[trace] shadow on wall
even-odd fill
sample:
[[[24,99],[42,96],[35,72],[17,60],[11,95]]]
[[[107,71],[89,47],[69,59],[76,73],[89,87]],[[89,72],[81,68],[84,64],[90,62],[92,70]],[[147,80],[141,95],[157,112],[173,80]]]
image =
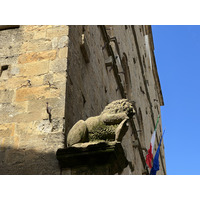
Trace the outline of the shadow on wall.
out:
[[[53,152],[48,153],[42,152],[41,153],[34,150],[16,149],[8,147],[5,147],[0,149],[0,175],[59,175],[60,173],[60,169],[59,164],[56,158],[56,154],[57,153]]]

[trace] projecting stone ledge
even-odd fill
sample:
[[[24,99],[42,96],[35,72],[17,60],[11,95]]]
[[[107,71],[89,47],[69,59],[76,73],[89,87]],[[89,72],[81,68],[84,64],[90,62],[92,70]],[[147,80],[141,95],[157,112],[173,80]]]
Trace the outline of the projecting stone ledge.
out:
[[[61,167],[62,168],[76,168],[80,166],[88,166],[88,167],[96,165],[105,165],[109,166],[109,174],[121,173],[124,168],[128,165],[128,162],[125,156],[124,151],[122,147],[120,142],[113,141],[113,142],[98,141],[98,142],[79,143],[65,149],[58,149],[56,155],[58,160]]]

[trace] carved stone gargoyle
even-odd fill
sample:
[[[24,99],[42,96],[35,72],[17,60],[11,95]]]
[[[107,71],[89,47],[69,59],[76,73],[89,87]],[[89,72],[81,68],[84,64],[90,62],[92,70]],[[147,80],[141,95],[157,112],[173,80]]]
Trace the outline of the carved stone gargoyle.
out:
[[[67,136],[66,142],[68,147],[63,149],[57,149],[56,156],[59,162],[61,168],[76,168],[82,166],[87,166],[91,174],[98,174],[100,173],[94,166],[102,166],[103,171],[103,173],[108,174],[120,174],[123,170],[129,163],[125,155],[121,142],[128,129],[128,120],[131,119],[135,112],[131,103],[126,99],[123,99],[114,101],[106,106],[102,113],[98,116],[88,118],[86,121],[80,120],[72,127]],[[78,171],[76,174],[80,174]],[[109,173],[105,172],[108,171]]]
[[[132,104],[126,99],[121,99],[112,102],[106,106],[102,113],[98,116],[88,118],[86,121],[80,120],[72,127],[67,136],[67,140],[66,142],[68,147],[74,146],[74,147],[78,145],[76,144],[100,141],[112,141],[121,142],[124,136],[128,129],[127,121],[132,118],[135,113],[135,111],[133,108]]]

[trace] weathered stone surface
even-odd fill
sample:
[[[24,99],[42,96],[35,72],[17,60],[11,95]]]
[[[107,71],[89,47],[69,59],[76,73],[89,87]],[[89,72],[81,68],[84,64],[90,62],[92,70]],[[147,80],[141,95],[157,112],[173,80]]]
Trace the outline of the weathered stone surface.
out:
[[[87,128],[89,132],[96,126],[100,123],[100,121],[99,116],[94,116],[96,117],[91,117],[89,118],[85,121],[87,125]]]
[[[69,132],[67,136],[67,145],[70,146],[71,146],[76,143],[79,143],[88,141],[88,132],[86,124],[83,120],[79,120],[72,128]]]
[[[25,31],[32,31],[30,32],[35,31],[35,32],[38,31],[45,30],[43,31],[49,30],[47,29],[54,27],[51,25],[30,25],[32,26],[26,25],[28,26],[24,26],[21,28]]]
[[[13,122],[14,116],[18,114],[25,113],[27,110],[27,102],[20,102],[18,103],[12,104],[6,103],[0,104],[0,111],[1,109],[0,116],[0,123],[6,123]]]
[[[48,86],[44,85],[46,86],[35,87],[25,88],[21,88],[16,91],[16,100],[17,102],[21,101],[34,100],[44,98],[49,99],[47,98],[52,98],[59,97],[60,91],[56,89],[52,89]]]
[[[56,50],[49,50],[51,51],[37,52],[33,52],[20,55],[18,59],[18,63],[21,64],[33,62],[44,60],[54,60],[56,58],[56,54],[57,54]]]
[[[14,90],[17,88],[19,88],[23,86],[23,85],[25,86],[27,85],[27,81],[28,79],[24,77],[18,77],[14,76],[10,78],[5,81],[0,82],[0,86],[1,90],[6,90],[4,89],[11,90],[13,89]]]
[[[42,118],[42,113],[40,112],[29,112],[25,113],[20,113],[13,116],[12,120],[13,122],[17,122],[18,123],[23,121],[24,122],[29,122],[38,120],[42,120],[43,116]]]
[[[61,58],[63,59],[59,59],[51,61],[50,60],[49,69],[51,72],[62,72],[66,71],[67,67],[65,66],[67,66],[67,62],[66,58]]]
[[[112,142],[96,142],[94,143],[93,143],[76,144],[76,148],[75,146],[64,149],[58,149],[57,153],[56,154],[58,159],[61,166],[61,168],[70,168],[77,169],[75,173],[76,174],[80,174],[81,169],[80,166],[87,166],[87,170],[89,167],[89,173],[85,172],[88,174],[115,174],[116,172],[120,173],[127,165],[128,163],[124,154],[124,152],[120,143]],[[104,166],[110,167],[108,168],[110,169],[105,171]],[[100,165],[102,167],[97,167]],[[97,168],[99,169],[94,169]]]
[[[127,99],[123,99],[121,100],[117,100],[112,102],[108,105],[107,105],[103,111],[100,116],[92,117],[88,118],[85,122],[82,120],[77,122],[68,133],[71,137],[67,138],[67,144],[70,146],[74,145],[74,144],[83,142],[99,140],[109,141],[118,140],[116,141],[121,141],[127,130],[126,123],[135,113],[131,103],[129,103]],[[86,128],[88,132],[88,138],[86,139],[81,140],[80,137],[85,137],[85,132]],[[73,142],[71,142],[72,138],[73,135]],[[69,138],[70,141],[68,141]],[[121,124],[119,123],[122,122]]]
[[[0,134],[2,138],[7,137],[9,137],[14,135],[15,127],[14,123],[10,123],[8,124],[0,124]]]
[[[13,29],[1,31],[0,38],[0,71],[2,66],[8,65],[8,69],[0,73],[0,164],[0,174],[60,174],[60,169],[55,155],[56,149],[64,147],[64,120],[63,122],[64,115],[66,76],[67,61],[66,60],[66,47],[59,49],[54,40],[52,35],[60,41],[61,46],[66,44],[65,38],[67,37],[68,30],[68,26],[54,26],[50,25],[44,26],[21,26],[17,29]],[[49,63],[55,59],[54,66],[62,64],[55,72],[49,72]],[[48,119],[48,114],[46,110],[46,101],[52,108],[52,124]],[[65,63],[59,60],[65,59]]]
[[[68,36],[63,36],[59,39],[58,44],[58,48],[63,48],[67,46],[68,44],[69,39]]]
[[[118,124],[126,118],[127,118],[127,117],[126,113],[121,113],[113,114],[105,113],[100,116],[101,120],[102,121],[106,124],[114,124],[118,123]]]
[[[52,49],[53,49],[57,48],[58,44],[58,37],[54,37],[52,40]]]
[[[121,142],[128,129],[128,126],[127,125],[128,119],[124,119],[119,125],[116,129],[115,132],[115,139],[116,141],[120,141]]]
[[[116,81],[113,68],[105,66],[105,61],[111,54],[108,50],[108,46],[102,32],[101,26],[70,26],[69,33],[68,58],[69,62],[67,67],[68,81],[66,87],[67,96],[66,101],[66,131],[68,132],[73,125],[80,119],[84,119],[85,120],[91,116],[97,116],[109,102],[122,98],[118,85]],[[145,26],[130,26],[126,29],[122,26],[110,26],[106,26],[106,31],[109,37],[117,40],[116,43],[112,42],[114,47],[113,50],[115,55],[119,55],[122,60],[123,56],[127,57],[126,64],[130,71],[132,87],[127,90],[127,98],[135,103],[134,107],[137,115],[133,118],[136,130],[130,128],[123,138],[122,142],[129,161],[134,165],[134,171],[132,171],[129,164],[122,174],[142,174],[142,168],[144,167],[139,149],[139,147],[133,149],[132,142],[135,139],[135,132],[138,131],[137,134],[141,135],[140,142],[143,142],[145,147],[149,149],[149,142],[151,138],[151,130],[153,126],[153,120],[156,120],[157,111],[151,113],[151,103],[156,95],[154,86],[155,80],[151,71],[147,70],[142,71],[142,66],[139,64],[143,62],[143,55],[146,66],[149,61],[147,55],[145,58],[145,47],[144,35],[149,33],[141,30],[148,28]],[[81,39],[83,33],[85,34],[90,52],[90,63],[86,64],[80,49]],[[147,89],[149,92],[150,102],[149,102],[145,85],[145,81],[143,81],[143,77],[149,80],[149,85]],[[82,172],[77,169],[73,171],[74,174],[79,173],[87,174],[88,168]],[[138,109],[141,108],[142,120],[138,116]],[[119,71],[121,77],[125,76],[125,71]],[[140,86],[142,87],[145,93],[143,94],[140,90]],[[149,110],[147,115],[145,111],[147,106]],[[119,48],[119,52],[117,52],[117,45]],[[140,123],[141,120],[144,124]],[[161,131],[157,134],[160,135]],[[71,104],[73,101],[73,107]],[[139,131],[143,129],[140,133]],[[162,173],[164,173],[161,168]]]
[[[5,89],[6,90],[0,90],[0,103],[11,103],[14,95],[14,91],[13,90],[9,90]]]
[[[40,121],[36,123],[37,129],[40,131],[38,132],[50,133],[52,130],[52,126],[50,122],[48,121],[50,120],[42,120],[44,121]]]
[[[41,39],[46,37],[46,30],[41,30],[37,31],[34,31],[33,39]]]
[[[20,71],[19,75],[22,76],[34,76],[38,75],[47,74],[49,70],[49,61],[38,61],[40,62],[29,63],[22,65],[23,66],[18,65],[20,69]]]
[[[65,48],[60,48],[58,52],[58,57],[61,58],[66,58],[68,54],[68,47],[63,47]]]
[[[15,76],[15,75],[19,74],[19,68],[14,66],[14,67],[11,68],[11,75]]]
[[[56,27],[48,29],[47,30],[47,35],[46,33],[47,38],[51,38],[64,36],[68,35],[69,31],[68,26],[58,26],[60,27]]]
[[[21,48],[24,50],[21,52],[36,52],[47,51],[52,49],[52,44],[51,40],[46,40],[43,38],[44,39],[34,40],[33,40],[23,43]]]
[[[85,62],[88,63],[90,62],[90,51],[88,46],[87,41],[84,34],[82,34],[82,42],[80,47],[81,49],[81,51],[83,55]]]

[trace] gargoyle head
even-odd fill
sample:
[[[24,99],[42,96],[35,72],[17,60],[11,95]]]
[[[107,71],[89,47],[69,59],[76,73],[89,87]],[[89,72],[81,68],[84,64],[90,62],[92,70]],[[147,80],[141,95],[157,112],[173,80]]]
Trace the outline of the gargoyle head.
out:
[[[101,114],[111,114],[126,113],[126,114],[129,118],[133,118],[132,117],[135,113],[135,111],[133,107],[133,104],[128,101],[128,99],[122,99],[114,101],[107,105]]]

